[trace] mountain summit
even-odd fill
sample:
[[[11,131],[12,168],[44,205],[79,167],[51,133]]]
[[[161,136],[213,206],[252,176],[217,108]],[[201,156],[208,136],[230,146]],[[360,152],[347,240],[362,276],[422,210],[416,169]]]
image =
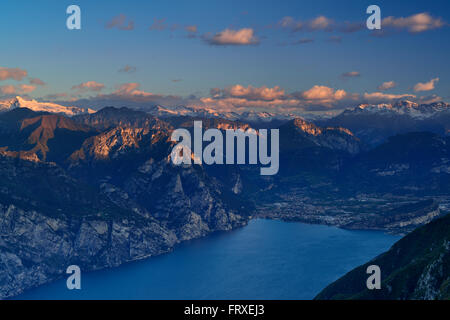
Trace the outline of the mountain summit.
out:
[[[8,111],[17,108],[27,108],[34,111],[39,112],[47,112],[52,113],[63,114],[67,116],[72,116],[80,114],[89,113],[95,113],[95,111],[91,109],[87,108],[81,108],[72,106],[70,107],[63,106],[55,103],[47,102],[39,102],[35,100],[27,100],[19,96],[15,96],[17,97],[11,99],[0,101],[0,111]]]

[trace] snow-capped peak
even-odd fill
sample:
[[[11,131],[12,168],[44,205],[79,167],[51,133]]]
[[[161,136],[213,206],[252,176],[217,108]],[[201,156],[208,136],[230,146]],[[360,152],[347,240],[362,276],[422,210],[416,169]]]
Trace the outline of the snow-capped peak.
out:
[[[349,109],[344,112],[348,114],[355,113],[388,114],[409,115],[410,117],[422,119],[428,118],[433,116],[440,112],[445,111],[450,111],[450,104],[442,102],[437,102],[429,104],[420,104],[410,101],[406,100],[402,100],[397,102],[393,104],[364,104],[360,105],[354,109]]]
[[[175,107],[154,106],[151,110],[145,110],[149,113],[154,116],[162,118],[177,116],[184,116],[208,118],[219,118],[233,121],[254,122],[269,122],[273,120],[289,120],[298,117],[298,115],[289,114],[273,113],[262,111],[246,111],[242,112],[224,111],[218,111],[210,108],[204,107],[181,106]]]
[[[39,102],[33,99],[31,100],[27,100],[19,96],[11,99],[0,101],[0,111],[8,111],[17,108],[27,108],[34,111],[39,112],[48,112],[52,113],[63,114],[67,116],[72,116],[80,114],[89,113],[95,113],[95,111],[91,109],[87,108],[82,108],[71,106],[63,106],[55,103],[49,102]]]

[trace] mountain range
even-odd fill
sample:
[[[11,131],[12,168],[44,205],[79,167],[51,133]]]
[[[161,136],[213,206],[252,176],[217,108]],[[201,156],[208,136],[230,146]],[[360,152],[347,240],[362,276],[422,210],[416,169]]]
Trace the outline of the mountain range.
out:
[[[414,131],[423,131],[432,132],[441,135],[450,135],[450,104],[439,102],[428,104],[419,104],[408,101],[400,101],[394,104],[366,105],[361,105],[353,109],[348,109],[335,117],[318,122],[322,125],[335,126],[341,126],[349,129],[365,143],[372,146],[382,143],[389,137],[398,134],[408,133]]]
[[[136,109],[107,107],[95,112],[89,109],[79,109],[17,98],[1,104],[0,121],[0,256],[0,297],[14,296],[27,289],[61,277],[67,264],[77,264],[88,270],[110,267],[170,251],[179,242],[243,226],[252,218],[259,217],[333,225],[345,228],[379,230],[405,234],[445,214],[450,207],[450,140],[445,131],[399,132],[381,139],[388,132],[367,122],[366,127],[373,135],[333,123],[359,115],[376,112],[380,119],[400,117],[409,121],[426,121],[447,115],[449,106],[442,104],[424,105],[400,104],[375,111],[375,107],[356,108],[331,119],[322,119],[312,122],[293,115],[275,117],[268,113],[223,114],[181,107],[173,108]],[[203,120],[203,128],[234,129],[260,128],[256,124],[280,128],[280,172],[274,176],[260,177],[258,167],[250,165],[210,165],[174,166],[169,158],[173,143],[170,138],[173,129],[182,127],[192,131],[193,120]],[[434,114],[417,117],[397,111],[407,107]]]
[[[327,114],[320,115],[309,113],[290,113],[259,111],[252,110],[243,112],[219,111],[205,107],[192,107],[186,106],[166,107],[158,105],[135,108],[133,110],[148,114],[160,119],[166,119],[184,117],[207,119],[216,119],[245,122],[255,127],[277,127],[287,121],[298,118],[313,122],[321,126],[340,127],[347,128],[360,138],[364,142],[370,145],[375,145],[382,142],[387,138],[393,135],[415,131],[428,131],[443,135],[450,134],[450,104],[443,102],[437,102],[426,104],[420,104],[406,100],[400,100],[395,103],[385,104],[362,104],[353,108],[346,109],[334,116]],[[59,114],[71,117],[78,115],[95,113],[96,111],[90,108],[70,107],[50,102],[39,102],[35,100],[28,100],[18,96],[11,99],[0,101],[0,112],[11,110],[15,108],[26,108],[38,112],[47,112]]]

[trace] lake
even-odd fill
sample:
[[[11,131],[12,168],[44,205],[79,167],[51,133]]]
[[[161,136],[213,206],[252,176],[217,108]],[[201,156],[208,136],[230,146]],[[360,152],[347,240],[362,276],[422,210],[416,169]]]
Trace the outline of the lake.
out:
[[[360,231],[346,230],[326,226],[258,219],[250,221],[249,226],[228,232],[214,234],[205,238],[189,241],[181,244],[171,253],[124,265],[117,268],[86,273],[82,273],[82,289],[70,291],[66,287],[66,278],[29,291],[17,298],[22,299],[311,299],[326,286],[355,267],[364,263],[390,248],[400,237],[374,231]]]

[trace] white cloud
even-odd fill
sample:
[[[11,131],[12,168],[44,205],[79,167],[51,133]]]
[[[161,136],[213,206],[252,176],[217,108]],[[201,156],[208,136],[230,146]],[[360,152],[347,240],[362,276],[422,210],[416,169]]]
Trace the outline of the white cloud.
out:
[[[309,22],[307,25],[309,29],[314,31],[317,30],[326,30],[328,29],[332,26],[333,22],[334,21],[324,16],[318,16],[318,17],[310,21]]]
[[[237,84],[224,89],[212,89],[212,93],[216,98],[221,97],[227,97],[244,98],[250,100],[264,100],[268,101],[283,98],[285,95],[285,91],[278,86],[271,88],[265,87],[267,86],[257,87],[249,86],[247,87]]]
[[[123,95],[134,94],[132,93],[139,91],[137,90],[140,86],[140,84],[138,83],[126,83],[121,85],[120,85],[113,94]]]
[[[288,16],[285,17],[280,20],[279,24],[282,28],[289,29],[294,32],[306,30],[304,31],[332,31],[335,24],[334,20],[333,20],[322,15],[307,21],[296,20],[292,17]]]
[[[321,15],[313,19],[307,20],[297,20],[290,16],[287,16],[281,19],[278,23],[279,27],[295,32],[302,31],[337,31],[345,33],[351,33],[366,30],[364,21],[336,21],[323,15]],[[429,13],[424,12],[405,17],[395,17],[391,16],[387,17],[382,20],[382,28],[393,28],[401,30],[406,30],[411,33],[417,33],[440,28],[448,24],[442,19],[431,16]],[[381,35],[386,34],[383,32],[377,32],[376,35]]]
[[[391,27],[399,29],[405,29],[412,33],[418,33],[439,28],[440,28],[447,24],[440,18],[435,18],[428,14],[429,13],[423,12],[425,13],[420,13],[407,17],[398,17],[398,18],[390,16],[383,19],[382,22],[382,27]]]
[[[102,90],[105,86],[104,84],[96,82],[97,81],[88,81],[72,87],[72,90],[77,90],[81,92],[89,91],[93,91],[97,92]]]
[[[258,109],[272,111],[276,110],[281,111],[295,111],[313,108],[329,109],[342,106],[346,99],[350,101],[355,98],[355,95],[348,94],[343,90],[337,90],[324,86],[317,85],[305,91],[288,94],[283,89],[278,86],[270,88],[264,86],[259,87],[235,85],[224,89],[220,89],[216,88],[211,90],[211,97],[202,98],[198,101],[194,102],[192,106],[204,106],[223,111],[232,111],[254,109]]]
[[[397,84],[393,81],[383,82],[379,87],[378,85],[378,90],[382,91],[391,89],[396,87]]]
[[[251,45],[259,43],[259,39],[255,36],[253,28],[242,28],[244,29],[236,30],[226,29],[218,33],[211,37],[207,36],[204,37],[206,41],[210,44],[215,45]]]
[[[341,100],[346,97],[347,93],[343,90],[336,90],[332,88],[325,86],[316,85],[312,87],[312,88],[301,93],[300,96],[307,101],[313,102],[317,103],[317,102],[326,104]]]
[[[359,72],[355,71],[350,71],[352,72],[347,72],[342,74],[343,77],[348,78],[359,77],[362,75]]]
[[[434,90],[435,88],[435,82],[436,84],[439,80],[439,78],[434,78],[428,82],[422,83],[417,83],[413,88],[415,92],[428,91]]]
[[[411,94],[388,94],[380,92],[376,92],[372,93],[365,93],[363,96],[366,100],[372,103],[387,102],[389,102],[395,100],[411,98],[416,98],[416,96]]]

